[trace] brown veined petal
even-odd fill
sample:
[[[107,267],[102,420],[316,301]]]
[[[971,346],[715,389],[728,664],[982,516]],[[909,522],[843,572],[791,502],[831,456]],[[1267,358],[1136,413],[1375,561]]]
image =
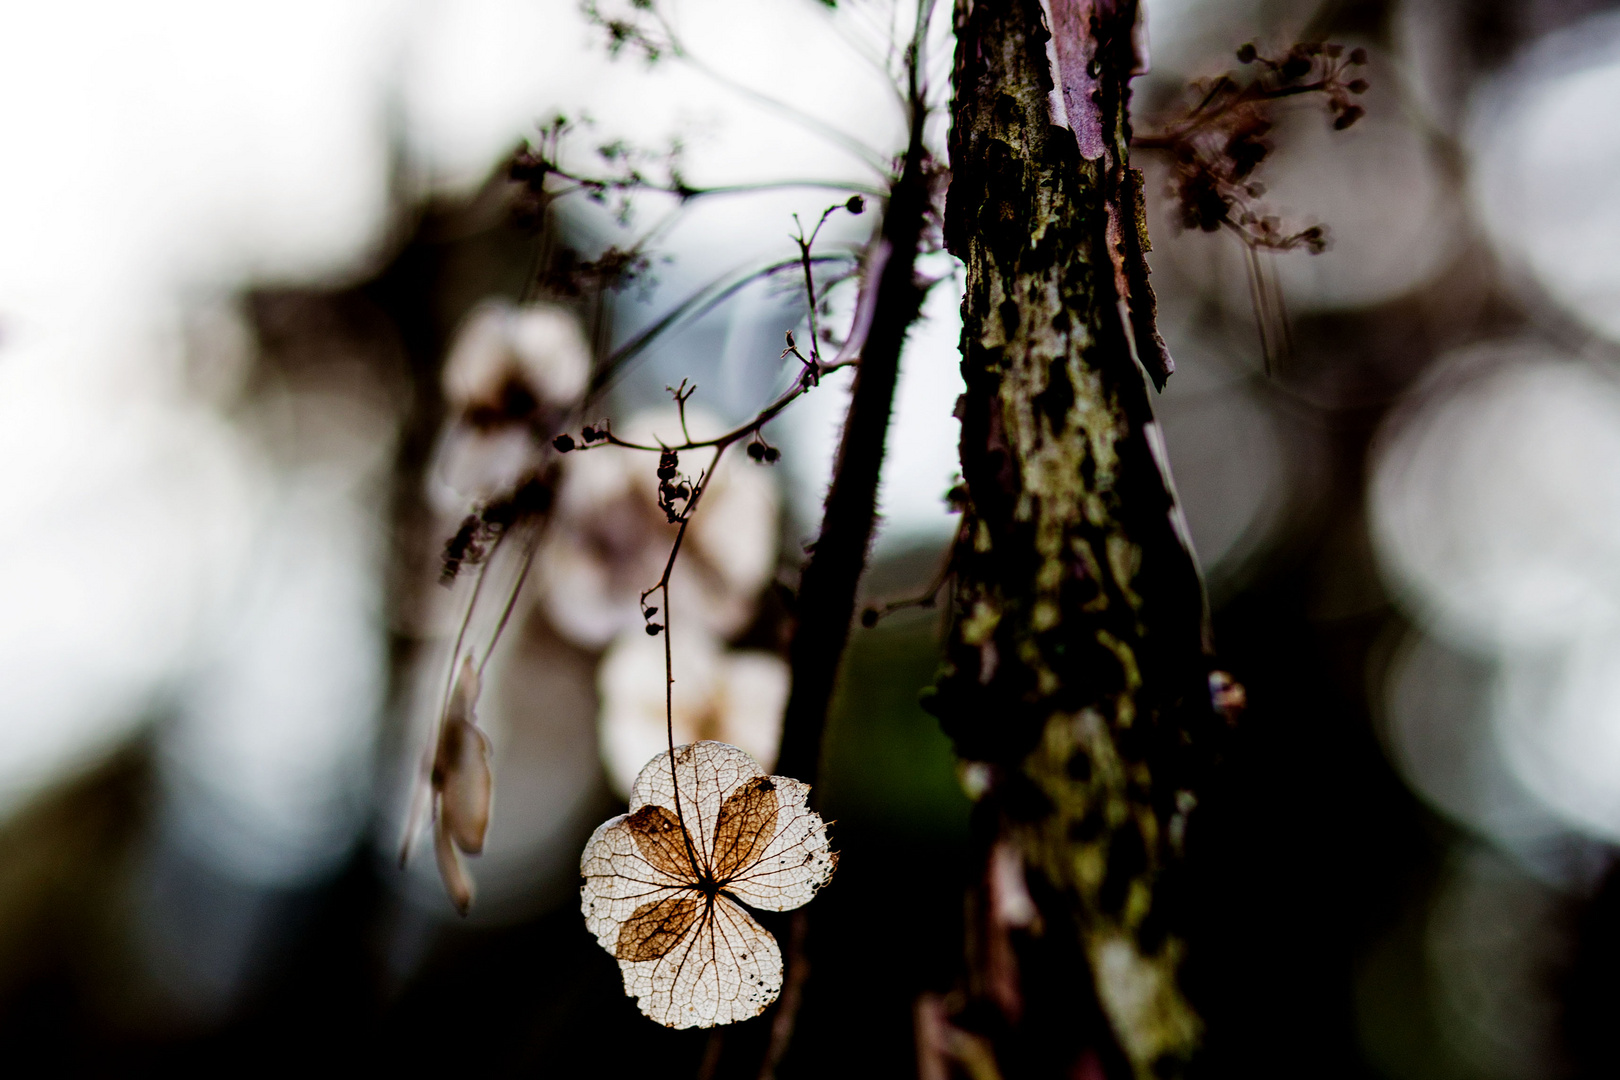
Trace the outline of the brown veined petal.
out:
[[[620,815],[601,824],[587,843],[581,858],[581,908],[587,927],[604,949],[616,955],[622,926],[644,905],[690,889],[697,882],[684,858],[677,865],[661,858],[657,862],[648,859],[631,821],[633,815]],[[665,866],[675,866],[681,873],[671,873]]]
[[[647,805],[629,816],[626,822],[636,841],[639,852],[646,861],[673,878],[696,881],[698,875],[692,865],[686,836],[675,814],[662,806]]]
[[[703,913],[681,939],[660,958],[643,962],[620,960],[627,995],[635,997],[642,1012],[653,1020],[672,1028],[709,1027],[732,1023],[758,1015],[779,997],[782,983],[782,958],[775,939],[739,906],[722,896],[705,905]]]
[[[434,824],[435,852],[439,871],[448,893],[459,914],[466,916],[473,900],[473,884],[466,870],[460,854],[456,849],[442,815]]]
[[[634,963],[660,959],[679,943],[698,919],[706,904],[705,898],[698,893],[676,894],[672,893],[639,906],[621,926],[614,954],[617,959]]]
[[[713,872],[717,881],[724,882],[764,854],[776,832],[779,804],[773,777],[759,776],[750,779],[729,795],[721,806],[717,821]]]
[[[829,881],[837,863],[823,819],[806,805],[810,786],[788,777],[770,777],[776,802],[775,828],[768,842],[753,852],[751,862],[736,869],[725,885],[726,891],[750,906],[765,910],[789,910],[804,905]]]
[[[712,867],[715,833],[722,805],[730,795],[748,781],[763,774],[757,763],[744,751],[724,743],[706,740],[675,748],[673,778],[670,754],[666,751],[648,763],[637,777],[631,793],[630,806],[656,805],[675,811],[676,779],[679,787],[680,813],[702,865]]]
[[[492,779],[489,763],[490,746],[486,736],[473,723],[453,715],[444,723],[433,771],[434,782],[440,791],[440,814],[457,846],[468,853],[476,854],[482,851],[489,820],[492,794]]]

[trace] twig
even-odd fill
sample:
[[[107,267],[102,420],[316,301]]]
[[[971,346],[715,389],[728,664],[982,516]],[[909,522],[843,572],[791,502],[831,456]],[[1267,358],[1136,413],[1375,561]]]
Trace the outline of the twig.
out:
[[[960,523],[933,579],[923,592],[897,601],[886,602],[881,608],[869,607],[862,612],[862,626],[869,629],[875,627],[880,620],[898,611],[913,607],[933,608],[937,602],[938,595],[950,579],[954,571],[956,550],[963,537],[964,527]]]

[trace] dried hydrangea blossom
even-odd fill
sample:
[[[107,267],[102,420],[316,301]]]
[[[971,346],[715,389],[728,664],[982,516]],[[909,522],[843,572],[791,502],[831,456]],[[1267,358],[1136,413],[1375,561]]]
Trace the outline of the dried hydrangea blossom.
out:
[[[710,1027],[755,1017],[778,998],[782,984],[782,957],[776,941],[742,906],[781,912],[803,906],[830,879],[836,863],[822,819],[805,805],[809,786],[787,777],[767,776],[745,752],[723,743],[705,741],[675,748],[651,760],[636,779],[630,803],[635,812],[609,819],[594,832],[581,858],[582,910],[589,930],[619,962],[626,990],[647,1017],[672,1028]]]
[[[724,651],[719,641],[695,629],[683,629],[670,639],[674,671],[679,673],[672,692],[673,715],[666,718],[666,672],[663,640],[634,629],[616,639],[597,670],[597,682],[601,705],[598,728],[603,761],[615,792],[628,797],[640,767],[669,744],[667,722],[672,722],[675,743],[715,740],[739,747],[767,769],[774,765],[779,748],[790,677],[788,666],[779,656],[761,651]]]
[[[568,410],[580,400],[588,383],[591,353],[577,318],[565,308],[542,304],[519,307],[501,300],[481,304],[464,322],[450,348],[441,377],[448,417],[428,473],[428,495],[435,508],[445,514],[460,514],[471,504],[510,489],[540,461],[541,448]]]
[[[627,630],[643,631],[645,623],[639,601],[643,590],[661,578],[677,529],[658,506],[657,460],[644,452],[602,445],[566,455],[552,523],[534,568],[548,618],[562,635],[587,648],[601,648]],[[697,625],[725,638],[740,631],[754,615],[757,598],[776,567],[778,496],[768,473],[737,455],[727,455],[704,492],[701,512],[693,517],[670,581],[670,601],[688,629]],[[683,440],[674,408],[633,418],[614,433],[637,442],[672,444]],[[723,428],[695,407],[686,409],[689,430],[696,439],[711,436]]]

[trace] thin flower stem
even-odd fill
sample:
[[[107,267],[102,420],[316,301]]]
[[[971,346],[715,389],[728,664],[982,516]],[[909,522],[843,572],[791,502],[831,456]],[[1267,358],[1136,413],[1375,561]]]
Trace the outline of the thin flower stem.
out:
[[[817,317],[818,302],[810,257],[813,246],[827,220],[840,207],[836,205],[825,209],[809,238],[805,239],[801,225],[795,239],[800,251],[800,261],[803,271],[808,304],[808,325],[810,333],[810,345],[812,358],[819,369],[820,362]],[[796,213],[793,218],[797,224],[798,220]]]
[[[673,689],[672,626],[669,584],[689,525],[701,499],[718,466],[725,447],[717,447],[708,469],[694,482],[692,493],[681,513],[678,530],[659,581],[640,595],[644,609],[647,596],[659,592],[664,618],[662,629],[666,672],[666,733],[676,813],[691,866],[695,877],[701,878],[704,874],[686,824],[680,798],[678,772],[675,762],[675,748],[673,732]]]
[[[659,183],[639,176],[617,177],[594,177],[569,171],[553,164],[549,169],[550,173],[575,185],[552,193],[559,197],[580,192],[641,191],[670,195],[685,202],[715,196],[762,193],[798,189],[820,189],[855,192],[880,198],[885,190],[875,185],[834,179],[810,178],[796,178],[725,185],[694,186],[682,184]]]
[[[1172,131],[1132,136],[1131,145],[1133,149],[1173,149],[1181,145],[1186,139],[1242,105],[1279,100],[1326,89],[1329,85],[1326,79],[1307,84],[1278,88],[1264,89],[1252,84],[1235,95],[1207,114],[1202,112],[1224,87],[1218,82],[1194,111],[1190,119]]]
[[[535,529],[526,544],[516,582],[509,594],[485,652],[477,667],[477,672],[481,679],[484,671],[491,658],[522,592],[539,546],[540,530]]]
[[[857,138],[773,96],[732,78],[699,59],[688,50],[661,11],[654,7],[652,13],[664,34],[671,53],[711,80],[762,107],[775,112],[807,131],[843,148],[884,176],[889,175],[890,160],[880,152]]]
[[[703,317],[746,287],[783,271],[800,268],[801,260],[796,257],[751,270],[737,271],[716,279],[699,289],[677,304],[651,325],[607,356],[593,374],[586,401],[593,400],[600,396],[625,369],[659,337],[674,327]],[[812,255],[813,263],[848,262],[856,258],[852,253]]]
[[[1268,328],[1268,313],[1260,266],[1255,245],[1245,239],[1244,248],[1246,258],[1251,300],[1260,337],[1264,374],[1269,378],[1272,373],[1272,350]]]

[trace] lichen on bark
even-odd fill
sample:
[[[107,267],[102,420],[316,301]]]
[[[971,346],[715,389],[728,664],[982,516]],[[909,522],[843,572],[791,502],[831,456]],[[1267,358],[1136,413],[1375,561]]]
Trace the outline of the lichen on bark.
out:
[[[1207,620],[1201,580],[1177,512],[1138,355],[1152,334],[1150,295],[1126,296],[1147,284],[1128,268],[1139,257],[1140,177],[1129,169],[1128,81],[1134,66],[1134,3],[1079,2],[1105,147],[1100,158],[1084,157],[1072,130],[1054,123],[1046,20],[1039,0],[960,2],[946,241],[966,266],[961,452],[967,516],[954,561],[953,617],[942,672],[930,704],[963,757],[991,779],[974,813],[981,854],[1008,843],[1020,854],[1037,917],[1022,926],[995,926],[996,897],[972,896],[969,998],[991,1005],[965,1007],[959,1020],[990,1037],[1005,1075],[1065,1075],[1092,1053],[1109,1076],[1174,1076],[1195,1054],[1203,1025],[1181,989],[1174,870],[1199,770],[1219,727],[1210,705]],[[1008,976],[986,968],[1016,955],[1016,997],[988,992]],[[997,933],[1015,939],[1012,951],[986,946]],[[1104,1020],[1088,1028],[1075,1010],[1089,1010]],[[1038,1023],[1049,1012],[1071,1022]]]

